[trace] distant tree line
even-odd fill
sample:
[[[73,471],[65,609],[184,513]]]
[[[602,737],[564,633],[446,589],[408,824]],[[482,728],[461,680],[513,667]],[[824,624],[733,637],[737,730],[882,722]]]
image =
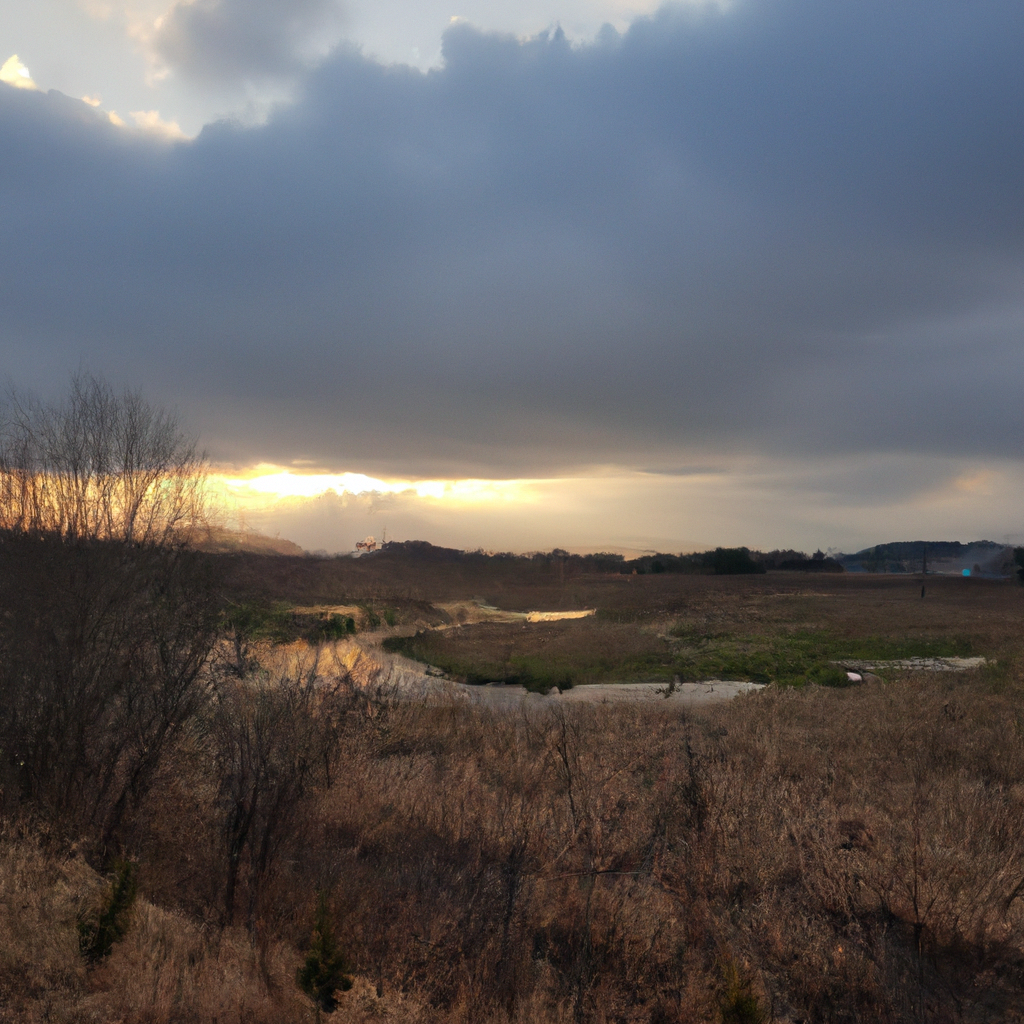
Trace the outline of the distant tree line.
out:
[[[446,563],[482,564],[490,561],[527,563],[545,567],[562,566],[571,569],[574,575],[583,573],[727,575],[760,574],[770,571],[843,572],[843,565],[819,551],[810,556],[795,550],[777,550],[766,553],[744,547],[729,548],[720,547],[702,552],[685,554],[655,553],[630,559],[616,553],[574,554],[562,549],[555,549],[549,552],[520,555],[509,553],[468,552],[432,545],[424,541],[387,542],[379,551],[366,556],[382,560]]]
[[[757,553],[756,557],[767,569],[779,571],[792,571],[822,573],[840,573],[844,571],[843,564],[836,559],[828,556],[820,550],[815,551],[813,555],[809,556],[802,552],[789,549],[772,551],[764,554]]]

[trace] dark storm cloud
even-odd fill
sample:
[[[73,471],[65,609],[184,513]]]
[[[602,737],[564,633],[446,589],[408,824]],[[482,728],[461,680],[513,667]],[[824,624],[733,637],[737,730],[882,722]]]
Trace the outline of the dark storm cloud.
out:
[[[117,130],[66,97],[0,90],[0,125],[7,154],[3,174],[2,329],[12,375],[34,382],[65,363],[111,372],[192,410],[218,456],[363,464],[405,472],[528,473],[601,461],[631,461],[657,469],[737,451],[774,454],[915,451],[965,456],[1019,453],[1024,435],[1016,384],[1023,370],[1024,94],[1019,64],[1024,8],[1014,3],[768,0],[700,10],[666,8],[620,37],[608,29],[591,45],[573,48],[558,34],[525,42],[455,26],[444,37],[445,68],[425,75],[340,50],[306,78],[301,98],[258,128],[211,124],[193,143],[168,146]]]

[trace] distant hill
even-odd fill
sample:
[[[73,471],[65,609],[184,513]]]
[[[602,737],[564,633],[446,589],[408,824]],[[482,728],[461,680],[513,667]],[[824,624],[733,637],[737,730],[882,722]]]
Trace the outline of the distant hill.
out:
[[[192,545],[199,550],[210,553],[219,554],[238,552],[285,555],[305,555],[304,549],[290,540],[270,536],[250,531],[239,531],[221,527],[211,527]]]
[[[811,555],[791,549],[766,552],[744,548],[722,548],[690,554],[651,553],[631,560],[614,553],[573,554],[560,549],[542,553],[522,554],[469,551],[437,546],[423,540],[388,542],[354,560],[366,562],[366,571],[373,565],[443,565],[473,570],[496,565],[556,568],[561,572],[584,573],[648,574],[675,573],[695,575],[761,573],[766,571],[817,573],[920,573],[926,553],[928,574],[959,575],[968,569],[971,575],[1001,579],[1013,575],[1017,568],[1011,546],[986,540],[965,543],[954,541],[905,541],[880,544],[851,554],[824,555],[820,550]],[[195,546],[200,550],[218,554],[241,553],[311,557],[293,541],[252,532],[217,528],[209,530]]]
[[[1015,569],[1012,546],[986,540],[964,543],[956,541],[926,541],[918,540],[882,544],[867,548],[854,554],[843,554],[835,556],[848,572],[921,573],[924,566],[929,574],[962,574],[966,569],[973,575],[992,577],[1006,577],[1012,575]]]

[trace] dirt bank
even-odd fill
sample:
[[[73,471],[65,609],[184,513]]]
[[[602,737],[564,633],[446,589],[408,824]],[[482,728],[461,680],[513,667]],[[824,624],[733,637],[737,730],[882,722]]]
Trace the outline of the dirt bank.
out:
[[[745,693],[758,692],[764,688],[762,684],[740,681],[711,680],[707,682],[674,684],[645,682],[629,683],[610,683],[579,685],[563,692],[553,692],[547,695],[532,693],[520,686],[467,686],[455,684],[468,693],[469,699],[486,704],[505,704],[526,701],[539,703],[583,704],[641,703],[656,707],[692,706],[728,700]]]

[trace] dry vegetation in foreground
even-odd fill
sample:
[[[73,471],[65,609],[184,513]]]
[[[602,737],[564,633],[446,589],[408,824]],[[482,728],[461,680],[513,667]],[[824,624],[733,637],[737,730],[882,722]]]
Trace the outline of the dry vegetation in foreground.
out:
[[[81,956],[77,921],[110,894],[101,853],[87,835],[70,841],[35,817],[9,818],[0,849],[0,1014],[6,1021],[299,1021],[316,1014],[295,983],[320,892],[326,893],[336,934],[353,966],[356,985],[339,997],[339,1020],[410,1022],[985,1021],[1022,1019],[1024,950],[1024,751],[1020,680],[946,675],[848,689],[772,690],[694,715],[646,713],[642,708],[564,708],[536,715],[369,700],[340,688],[299,700],[302,680],[240,680],[227,689],[233,712],[181,734],[123,843],[137,864],[141,891],[124,938],[91,967]]]

